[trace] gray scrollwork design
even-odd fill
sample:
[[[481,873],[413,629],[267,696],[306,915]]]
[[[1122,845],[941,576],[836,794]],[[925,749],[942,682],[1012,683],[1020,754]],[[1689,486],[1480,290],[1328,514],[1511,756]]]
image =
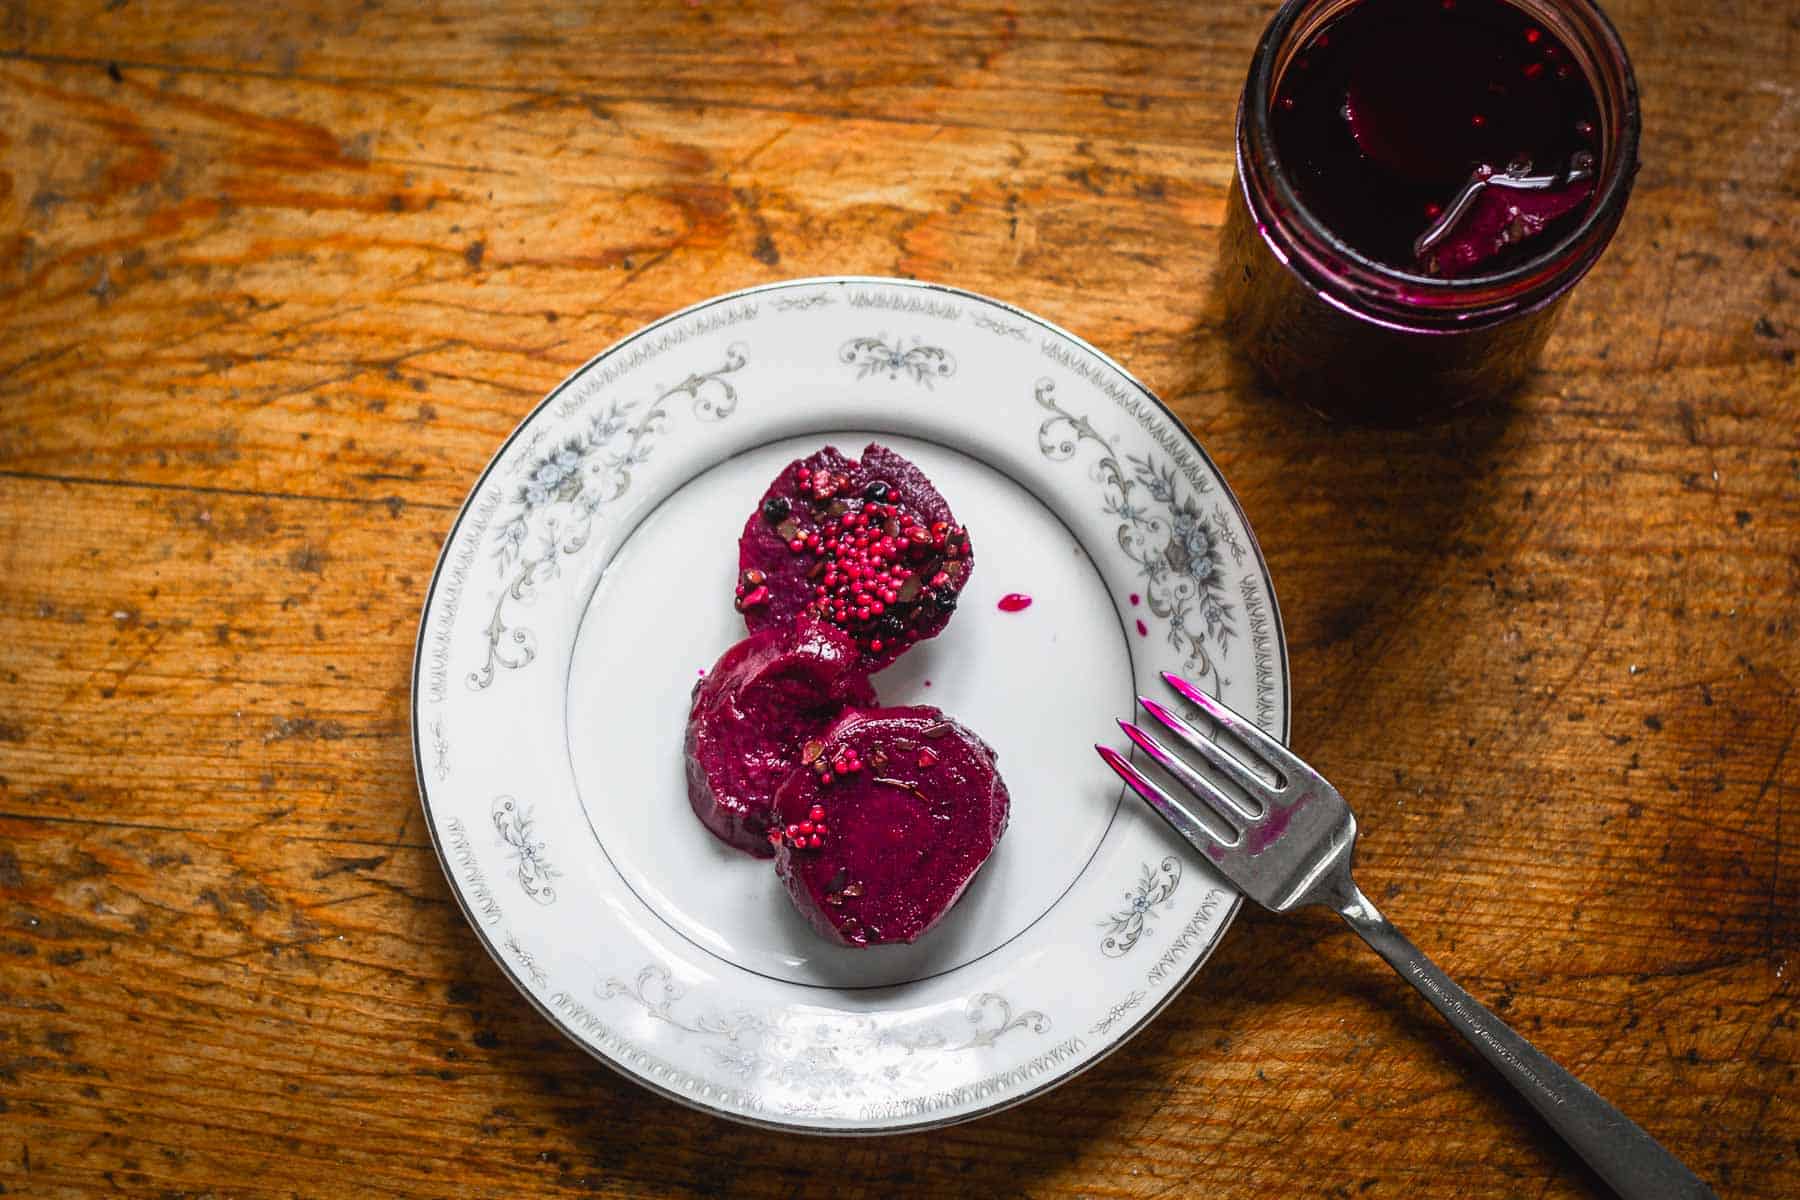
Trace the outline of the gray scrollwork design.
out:
[[[494,800],[490,814],[496,832],[509,851],[515,879],[528,897],[540,905],[551,905],[558,897],[552,881],[561,874],[548,860],[546,843],[534,837],[534,824],[530,812],[518,804],[512,796],[502,795]]]
[[[1035,384],[1036,402],[1051,414],[1040,423],[1037,434],[1040,453],[1053,462],[1071,461],[1085,443],[1101,450],[1092,468],[1103,489],[1102,511],[1119,519],[1115,537],[1121,550],[1137,565],[1149,613],[1167,623],[1167,642],[1185,654],[1187,672],[1201,681],[1211,676],[1214,694],[1223,683],[1207,645],[1209,639],[1222,654],[1237,634],[1236,602],[1227,586],[1225,555],[1241,567],[1247,551],[1218,504],[1203,512],[1197,496],[1185,490],[1175,468],[1148,455],[1120,457],[1090,421],[1063,408],[1055,398],[1055,382],[1044,377]]]
[[[1167,904],[1179,885],[1182,874],[1181,863],[1175,856],[1167,856],[1155,868],[1145,863],[1141,879],[1135,889],[1124,893],[1124,907],[1100,922],[1108,931],[1101,941],[1101,952],[1109,957],[1121,957],[1132,949],[1144,934],[1156,908]]]
[[[950,352],[939,347],[924,344],[921,339],[915,337],[910,348],[897,341],[890,344],[883,335],[875,337],[859,337],[848,340],[839,348],[839,362],[856,367],[858,380],[873,374],[885,372],[889,379],[897,379],[903,374],[930,390],[934,378],[947,378],[955,374],[957,367],[956,359]]]
[[[494,530],[495,552],[505,582],[484,627],[485,657],[481,666],[465,676],[469,688],[479,691],[491,686],[499,670],[518,670],[536,659],[536,640],[530,629],[509,619],[510,606],[528,604],[540,586],[561,574],[563,560],[580,552],[587,543],[598,515],[630,491],[634,469],[649,459],[656,438],[666,424],[669,401],[687,397],[698,420],[719,421],[732,415],[740,397],[729,376],[747,366],[748,352],[742,344],[732,344],[719,367],[694,373],[658,394],[646,407],[631,401],[610,403],[560,443],[537,451],[516,492],[512,513]]]

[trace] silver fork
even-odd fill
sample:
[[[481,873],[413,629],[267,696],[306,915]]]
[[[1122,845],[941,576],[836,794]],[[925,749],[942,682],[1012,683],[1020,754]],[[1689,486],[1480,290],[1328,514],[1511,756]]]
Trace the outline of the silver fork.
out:
[[[1102,757],[1151,807],[1249,897],[1278,914],[1307,904],[1333,909],[1472,1045],[1617,1193],[1628,1200],[1718,1197],[1707,1185],[1635,1123],[1501,1021],[1440,970],[1376,909],[1351,878],[1356,819],[1340,793],[1316,771],[1254,724],[1174,674],[1164,673],[1164,680],[1246,749],[1248,761],[1231,753],[1169,708],[1145,696],[1138,699],[1146,712],[1246,796],[1249,803],[1221,787],[1151,735],[1124,719],[1118,723],[1130,740],[1203,804],[1177,799],[1110,747],[1095,746]]]

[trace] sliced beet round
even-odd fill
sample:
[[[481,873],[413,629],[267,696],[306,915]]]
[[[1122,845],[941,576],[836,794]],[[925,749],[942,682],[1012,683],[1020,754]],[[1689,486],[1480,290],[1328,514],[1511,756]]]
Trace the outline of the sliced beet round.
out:
[[[939,633],[948,621],[974,562],[967,532],[957,523],[946,501],[913,463],[881,445],[870,444],[858,462],[829,446],[784,468],[746,522],[740,540],[736,604],[752,631],[808,615],[842,628],[854,641],[869,672],[889,664],[910,646]]]
[[[823,937],[849,947],[913,942],[945,916],[991,853],[1008,822],[1009,796],[996,768],[996,755],[978,736],[930,706],[849,710],[801,750],[802,767],[791,775],[777,795],[776,868],[797,908]]]
[[[1427,273],[1448,278],[1471,274],[1515,244],[1539,235],[1552,223],[1585,206],[1593,194],[1594,184],[1591,179],[1581,179],[1546,190],[1525,190],[1493,184],[1482,189],[1442,242],[1424,256],[1421,266]]]
[[[726,650],[708,674],[695,686],[686,737],[686,770],[690,805],[705,826],[728,844],[761,858],[775,852],[768,836],[776,790],[797,767],[803,746],[823,732],[847,705],[873,705],[876,701],[855,645],[843,631],[823,623],[804,619],[761,629]]]

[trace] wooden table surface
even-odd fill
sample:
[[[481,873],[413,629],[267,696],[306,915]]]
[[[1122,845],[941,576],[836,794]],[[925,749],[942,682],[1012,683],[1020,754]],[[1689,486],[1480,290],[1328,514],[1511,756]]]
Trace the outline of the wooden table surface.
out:
[[[540,1020],[485,956],[450,896],[420,820],[407,715],[417,609],[440,543],[475,473],[533,402],[577,364],[638,325],[714,293],[789,276],[852,272],[941,279],[1023,304],[1097,343],[1168,399],[1220,461],[1267,548],[1291,643],[1295,745],[1343,787],[1362,817],[1361,881],[1446,967],[1733,1197],[1792,1196],[1800,1182],[1800,855],[1783,842],[1800,836],[1800,373],[1800,11],[1792,1],[1612,0],[1645,94],[1644,170],[1618,239],[1567,308],[1538,373],[1516,403],[1419,433],[1344,432],[1257,392],[1225,349],[1208,286],[1230,172],[1232,109],[1267,2],[609,3],[593,14],[540,3],[182,4],[167,0],[13,0],[0,6],[0,1095],[0,1190],[9,1195],[386,1196],[1592,1196],[1598,1186],[1387,969],[1330,917],[1246,914],[1196,981],[1147,1031],[1081,1079],[1022,1108],[941,1133],[838,1144],[758,1133],[683,1110],[602,1069]]]

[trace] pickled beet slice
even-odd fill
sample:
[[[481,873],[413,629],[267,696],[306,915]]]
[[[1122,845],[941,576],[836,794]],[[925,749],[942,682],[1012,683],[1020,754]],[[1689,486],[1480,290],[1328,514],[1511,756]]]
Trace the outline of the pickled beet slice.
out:
[[[1447,235],[1421,257],[1420,266],[1425,273],[1448,278],[1478,273],[1485,264],[1522,242],[1541,234],[1549,224],[1584,207],[1592,195],[1595,181],[1586,177],[1551,188],[1532,190],[1490,184],[1482,188]]]
[[[829,446],[782,469],[746,522],[740,540],[736,604],[751,631],[810,615],[843,629],[858,646],[864,670],[873,671],[891,663],[913,644],[937,635],[947,623],[974,564],[969,539],[943,497],[913,463],[881,445],[870,444],[859,462]]]
[[[847,947],[914,942],[950,910],[994,848],[1007,825],[1010,801],[992,750],[977,735],[930,706],[849,710],[801,751],[802,766],[782,786],[775,801],[779,826],[768,834],[776,843],[776,869],[797,908],[821,936]]]
[[[838,628],[806,619],[758,630],[728,649],[694,689],[686,739],[686,769],[689,803],[703,824],[726,843],[759,857],[770,857],[775,851],[767,836],[777,789],[798,765],[802,747],[828,727],[846,705],[871,705],[877,702],[852,640]]]

